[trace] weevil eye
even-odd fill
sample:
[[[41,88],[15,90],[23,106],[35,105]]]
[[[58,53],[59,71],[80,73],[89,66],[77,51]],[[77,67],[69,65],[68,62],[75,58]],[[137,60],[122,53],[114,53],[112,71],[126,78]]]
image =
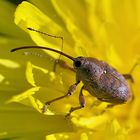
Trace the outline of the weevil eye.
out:
[[[78,60],[74,62],[74,66],[76,67],[80,67],[81,66],[81,62],[82,61]]]

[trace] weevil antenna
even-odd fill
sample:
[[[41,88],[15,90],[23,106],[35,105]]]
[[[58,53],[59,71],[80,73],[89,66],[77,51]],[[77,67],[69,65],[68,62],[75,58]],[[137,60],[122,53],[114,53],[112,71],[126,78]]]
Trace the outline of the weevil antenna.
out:
[[[11,49],[11,52],[13,52],[24,49],[29,49],[33,48],[38,49],[42,49],[52,51],[64,56],[72,60],[73,61],[75,61],[75,58],[69,55],[57,50],[51,48],[40,46],[24,46],[20,47]]]
[[[28,27],[27,29],[31,31],[37,32],[41,34],[42,34],[55,38],[60,38],[62,41],[62,45],[63,43],[64,38],[61,36],[52,35],[38,30]]]
[[[61,43],[62,43],[61,47],[61,51],[63,51],[63,46],[64,38],[61,36],[52,35],[38,30],[34,29],[30,27],[26,28],[31,31],[33,31],[41,34],[46,35],[50,37],[57,38],[61,39]],[[59,57],[58,59],[60,59],[61,55],[61,53]]]

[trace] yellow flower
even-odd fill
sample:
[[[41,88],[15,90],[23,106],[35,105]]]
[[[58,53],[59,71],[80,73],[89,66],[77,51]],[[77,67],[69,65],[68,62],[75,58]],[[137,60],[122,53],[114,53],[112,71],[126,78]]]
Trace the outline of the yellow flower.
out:
[[[19,111],[16,107],[13,118],[21,118],[18,122],[22,122],[25,126],[24,122],[28,119],[27,125],[29,126],[29,130],[25,131],[25,127],[21,127],[22,129],[17,131],[17,135],[12,133],[11,126],[9,130],[6,124],[6,129],[1,128],[1,133],[0,134],[3,138],[10,137],[24,137],[33,138],[36,132],[39,136],[35,139],[42,139],[46,135],[46,140],[59,139],[76,139],[87,140],[93,139],[97,140],[104,139],[121,140],[139,138],[139,116],[139,98],[140,97],[139,90],[140,79],[139,74],[140,66],[138,65],[132,73],[135,82],[132,86],[134,97],[135,97],[133,102],[118,106],[103,112],[107,104],[105,103],[100,104],[96,99],[86,92],[84,92],[86,99],[86,106],[85,108],[72,113],[72,117],[65,119],[65,115],[69,110],[71,106],[75,106],[78,104],[78,100],[77,96],[80,89],[80,85],[73,96],[56,102],[50,105],[44,115],[39,113],[42,111],[40,109],[45,101],[64,95],[68,90],[69,86],[75,82],[75,73],[58,66],[55,73],[53,71],[54,59],[60,57],[54,53],[40,50],[32,50],[25,52],[25,50],[11,54],[8,51],[8,41],[6,45],[7,49],[0,62],[6,67],[7,62],[9,66],[5,76],[1,71],[3,77],[6,78],[9,83],[8,85],[4,85],[10,94],[3,102],[8,103],[8,106],[15,103],[21,107],[20,116],[16,115]],[[10,30],[10,35],[14,36],[15,42],[9,47],[11,48],[28,45],[34,45],[45,46],[61,50],[61,42],[59,39],[53,38],[34,32],[27,30],[28,27],[50,34],[64,37],[64,45],[63,52],[72,56],[76,57],[81,55],[95,57],[104,60],[116,68],[122,73],[128,73],[134,65],[140,61],[140,55],[139,38],[140,34],[139,30],[140,22],[140,2],[128,0],[119,1],[104,0],[100,1],[96,0],[75,1],[53,0],[48,1],[42,0],[30,0],[31,3],[27,2],[22,2],[17,8],[15,14],[15,23],[29,35],[33,41],[33,43],[26,34],[18,29],[13,25],[15,29]],[[61,59],[65,60],[71,67],[72,62],[61,56]],[[4,123],[7,119],[4,115],[2,121]],[[7,72],[12,69],[13,75]],[[11,75],[12,82],[8,79]],[[10,117],[13,114],[7,113]],[[27,107],[19,105],[21,104],[27,105],[25,106]],[[18,126],[16,122],[14,126]],[[37,111],[32,111],[32,108]],[[30,119],[35,117],[35,120]],[[1,28],[1,30],[8,31]],[[66,133],[68,131],[72,133]],[[10,88],[13,89],[11,92]],[[70,121],[71,118],[72,123]]]

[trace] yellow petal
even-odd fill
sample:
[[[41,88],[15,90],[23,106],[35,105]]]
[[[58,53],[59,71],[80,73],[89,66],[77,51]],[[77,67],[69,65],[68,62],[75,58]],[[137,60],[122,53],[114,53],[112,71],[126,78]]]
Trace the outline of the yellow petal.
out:
[[[1,115],[0,124],[1,124],[0,128],[0,139],[11,139],[15,138],[20,139],[34,139],[38,140],[40,137],[41,139],[45,138],[45,135],[48,135],[53,133],[62,132],[68,132],[73,131],[72,125],[69,119],[65,119],[64,116],[56,115],[47,116],[39,113],[36,111],[28,108],[20,104],[14,103],[13,105],[13,103],[3,107],[2,105],[0,108]]]
[[[24,104],[29,105],[30,104],[28,98],[29,97],[34,94],[36,94],[34,93],[38,91],[40,87],[32,87],[34,88],[29,89],[26,91],[18,95],[14,96],[9,100],[8,99],[7,103],[16,102],[20,102]]]
[[[31,62],[28,62],[27,65],[26,72],[26,76],[27,80],[32,86],[36,86],[35,83],[33,74],[32,70],[33,70]]]
[[[24,1],[17,7],[15,14],[15,23],[24,30],[30,34],[33,40],[37,45],[48,46],[55,48],[61,49],[61,44],[62,44],[60,39],[49,37],[26,29],[29,27],[40,31],[45,32],[49,34],[61,36],[61,33],[59,32],[63,32],[62,28],[57,24],[54,22],[47,16],[43,13],[37,8],[33,5],[29,3]],[[57,57],[56,52],[55,54],[48,52],[46,53],[48,53],[54,57]]]

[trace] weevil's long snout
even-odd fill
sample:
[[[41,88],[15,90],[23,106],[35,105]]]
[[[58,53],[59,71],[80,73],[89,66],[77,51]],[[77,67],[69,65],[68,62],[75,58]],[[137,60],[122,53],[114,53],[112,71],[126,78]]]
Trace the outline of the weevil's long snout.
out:
[[[39,49],[49,50],[50,51],[55,52],[68,58],[72,60],[73,61],[75,61],[75,58],[69,55],[62,52],[48,47],[38,46],[21,46],[23,47],[14,48],[10,51],[13,52],[24,49],[28,49],[32,48]]]

